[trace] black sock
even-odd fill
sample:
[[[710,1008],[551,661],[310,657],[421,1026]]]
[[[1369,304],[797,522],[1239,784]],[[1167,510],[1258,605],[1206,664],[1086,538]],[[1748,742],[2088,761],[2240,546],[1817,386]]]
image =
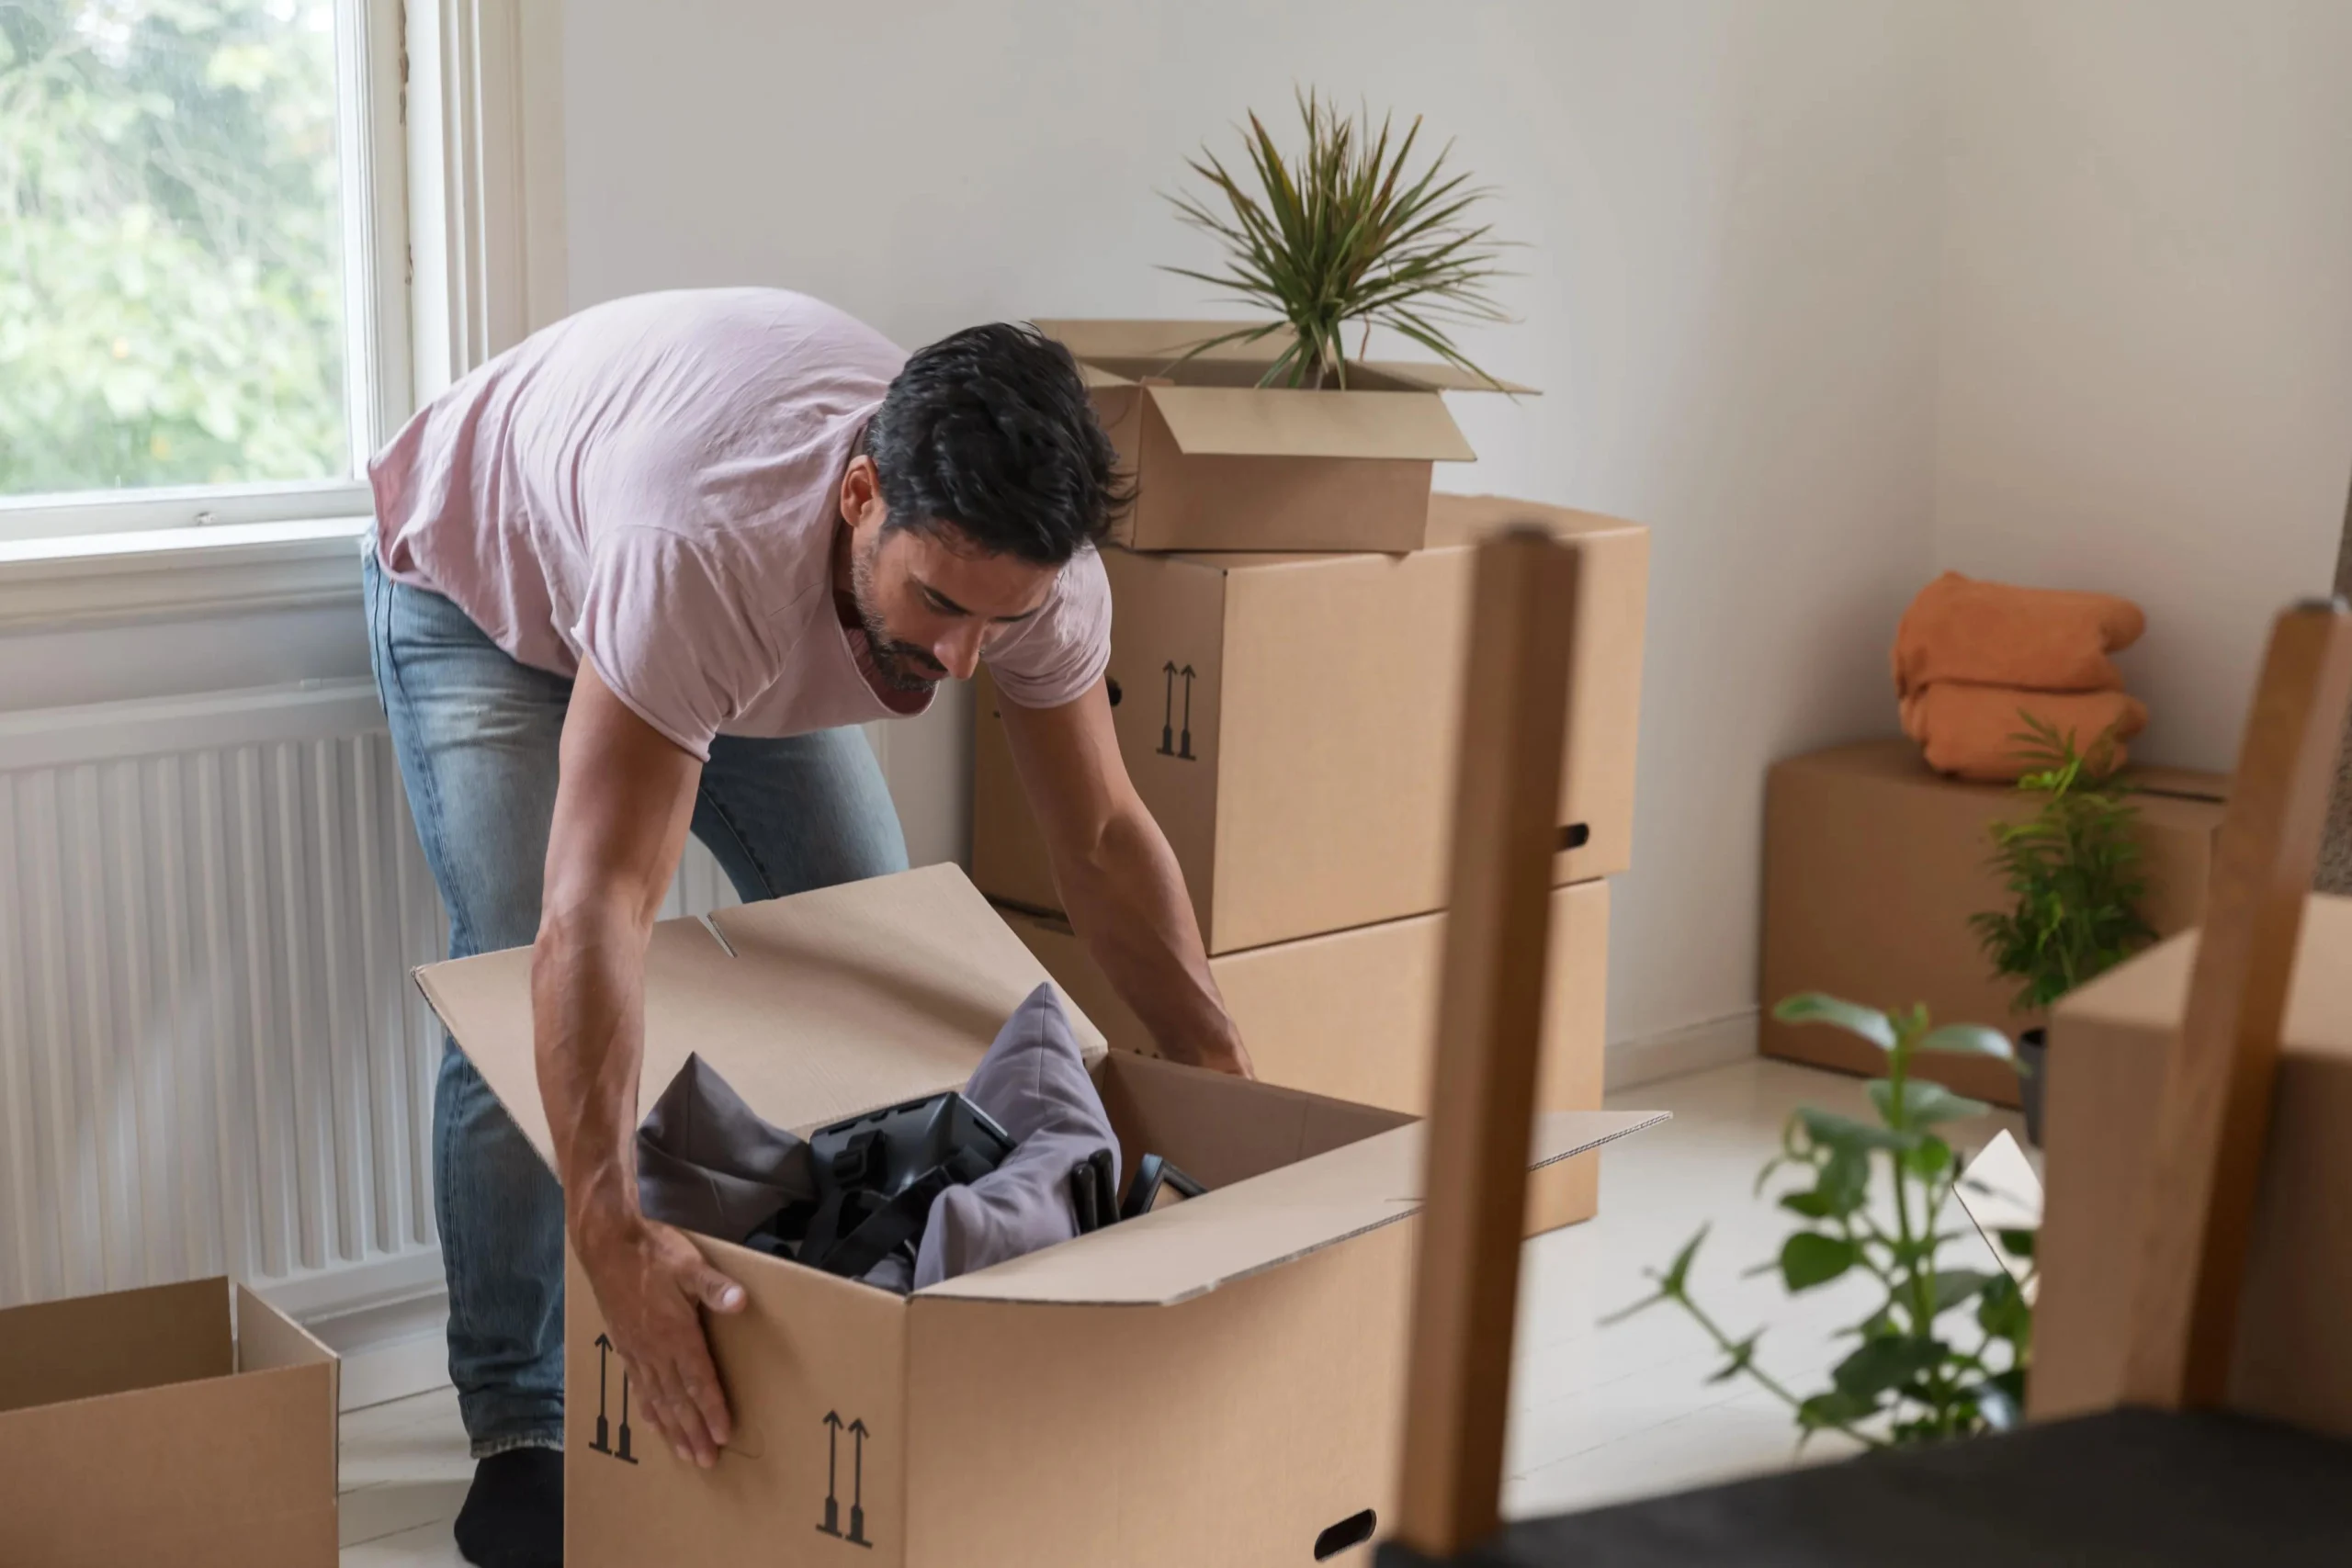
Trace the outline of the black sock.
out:
[[[562,1455],[555,1450],[522,1447],[480,1461],[475,1477],[455,1525],[455,1540],[465,1560],[478,1568],[562,1568]]]

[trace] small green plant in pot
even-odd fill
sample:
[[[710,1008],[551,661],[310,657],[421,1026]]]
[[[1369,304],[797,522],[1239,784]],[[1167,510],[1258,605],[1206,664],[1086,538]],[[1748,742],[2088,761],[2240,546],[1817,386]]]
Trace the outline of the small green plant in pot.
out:
[[[1868,1084],[1875,1123],[1806,1106],[1784,1128],[1782,1151],[1758,1174],[1758,1191],[1785,1172],[1801,1179],[1777,1192],[1778,1204],[1800,1221],[1775,1259],[1756,1271],[1777,1271],[1791,1293],[1815,1290],[1860,1272],[1883,1294],[1845,1334],[1859,1342],[1833,1369],[1829,1388],[1802,1395],[1765,1371],[1757,1359],[1762,1330],[1735,1337],[1697,1303],[1690,1272],[1706,1231],[1703,1227],[1663,1270],[1650,1272],[1657,1292],[1608,1322],[1669,1302],[1688,1313],[1727,1358],[1715,1381],[1745,1375],[1791,1406],[1803,1439],[1830,1430],[1872,1448],[1959,1438],[2012,1426],[2019,1419],[2030,1352],[2031,1310],[2026,1287],[2005,1271],[1967,1267],[1946,1258],[1947,1245],[1973,1237],[1963,1217],[1954,1224],[1959,1156],[1937,1128],[1987,1112],[1990,1107],[1912,1074],[1919,1052],[2011,1057],[2010,1041],[1997,1031],[1973,1025],[1932,1027],[1924,1007],[1891,1014],[1812,993],[1787,998],[1774,1011],[1782,1021],[1842,1027],[1886,1053],[1887,1075]],[[2030,1232],[2004,1232],[2001,1242],[2016,1257],[2030,1258],[2034,1238]]]
[[[2018,780],[2018,790],[2039,803],[2034,814],[2021,821],[1995,823],[1991,830],[1995,850],[1992,863],[2011,900],[2007,908],[1973,915],[1971,923],[1996,976],[2018,982],[2012,1006],[2020,1016],[2041,1017],[2055,1001],[2153,942],[2155,934],[2141,913],[2147,888],[2134,831],[2138,811],[2111,782],[2117,752],[2112,732],[2101,736],[2086,753],[2077,750],[2074,737],[2030,715],[2021,715],[2027,731],[2015,738],[2030,770]],[[2041,1143],[2045,1031],[2035,1025],[2019,1037],[2020,1089],[2030,1142]]]
[[[1280,319],[1193,344],[1186,358],[1227,344],[1287,339],[1260,384],[1341,390],[1349,387],[1350,359],[1343,335],[1350,327],[1388,329],[1499,390],[1508,389],[1470,360],[1453,341],[1452,330],[1464,324],[1511,320],[1487,292],[1502,245],[1469,215],[1491,193],[1446,170],[1451,143],[1416,172],[1412,159],[1422,124],[1418,117],[1397,136],[1388,117],[1374,126],[1367,111],[1351,118],[1309,92],[1298,97],[1305,146],[1287,155],[1254,112],[1244,135],[1248,182],[1206,148],[1189,165],[1211,188],[1202,195],[1179,194],[1169,197],[1184,221],[1212,237],[1226,253],[1222,274],[1173,266],[1163,269],[1210,285]]]

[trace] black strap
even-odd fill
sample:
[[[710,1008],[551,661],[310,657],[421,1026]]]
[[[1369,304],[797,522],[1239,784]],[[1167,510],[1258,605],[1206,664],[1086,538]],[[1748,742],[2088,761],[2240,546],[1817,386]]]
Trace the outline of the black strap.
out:
[[[924,1172],[894,1196],[874,1207],[859,1206],[857,1222],[845,1235],[840,1232],[851,1190],[837,1188],[822,1201],[798,1254],[799,1262],[842,1277],[860,1278],[923,1232],[933,1200],[956,1180],[944,1165]],[[856,1193],[858,1197],[870,1199],[870,1193]]]

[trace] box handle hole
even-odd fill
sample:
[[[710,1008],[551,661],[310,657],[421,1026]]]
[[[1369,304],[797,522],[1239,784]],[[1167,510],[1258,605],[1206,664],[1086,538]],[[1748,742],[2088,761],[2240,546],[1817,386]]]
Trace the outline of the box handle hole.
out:
[[[1590,840],[1589,826],[1581,822],[1564,826],[1559,830],[1559,850],[1564,852],[1583,848]]]
[[[1317,1537],[1314,1550],[1314,1560],[1320,1562],[1370,1540],[1378,1528],[1375,1510],[1366,1509],[1328,1528]]]
[[[1107,678],[1106,682],[1109,705],[1114,708],[1120,705],[1123,696],[1122,687],[1115,678]]]

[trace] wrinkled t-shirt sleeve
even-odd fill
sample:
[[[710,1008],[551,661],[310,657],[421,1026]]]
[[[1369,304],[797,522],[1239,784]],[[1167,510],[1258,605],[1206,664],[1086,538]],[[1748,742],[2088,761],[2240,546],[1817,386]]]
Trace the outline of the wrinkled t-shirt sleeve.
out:
[[[594,546],[586,589],[570,637],[621,702],[673,742],[707,762],[712,739],[772,682],[780,665],[766,629],[726,570],[692,544],[659,527],[624,526],[608,529]]]
[[[1045,708],[1063,705],[1080,696],[1102,677],[1109,660],[1113,606],[1106,574],[1097,553],[1088,548],[1065,564],[1047,606],[1032,621],[1020,624],[983,654],[1002,697],[1024,708]]]

